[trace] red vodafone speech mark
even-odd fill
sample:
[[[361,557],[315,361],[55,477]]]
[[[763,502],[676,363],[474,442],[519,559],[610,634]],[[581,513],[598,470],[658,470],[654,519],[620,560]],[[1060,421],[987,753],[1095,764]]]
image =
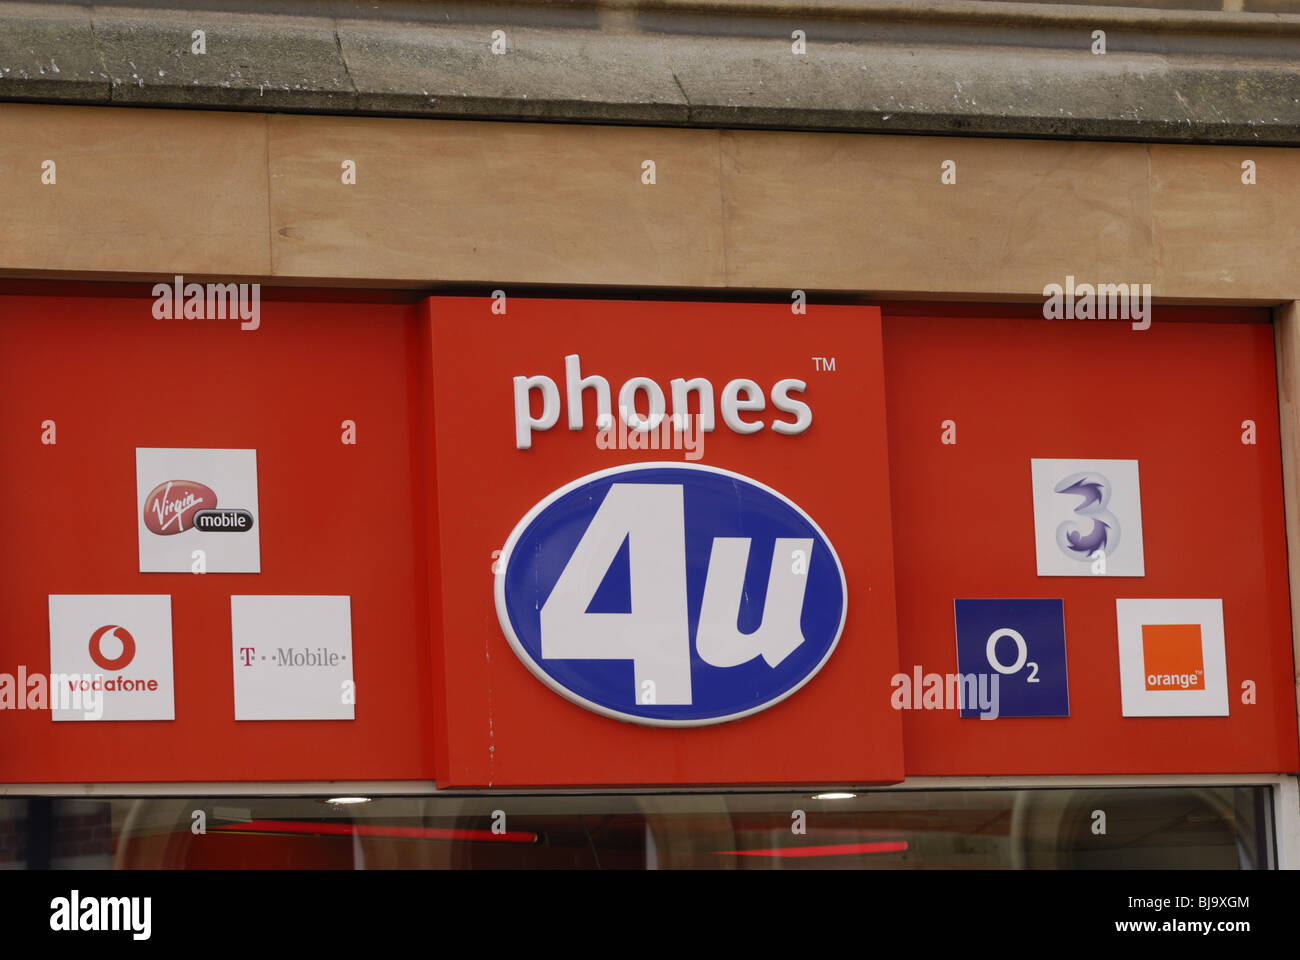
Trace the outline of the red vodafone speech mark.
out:
[[[135,654],[136,648],[134,638],[125,628],[114,625],[107,625],[96,630],[90,639],[89,650],[91,658],[98,666],[107,671],[116,671],[124,668],[131,662]],[[117,658],[110,660],[104,657],[100,647],[101,640],[108,632],[117,631],[116,635],[122,644],[122,652]]]

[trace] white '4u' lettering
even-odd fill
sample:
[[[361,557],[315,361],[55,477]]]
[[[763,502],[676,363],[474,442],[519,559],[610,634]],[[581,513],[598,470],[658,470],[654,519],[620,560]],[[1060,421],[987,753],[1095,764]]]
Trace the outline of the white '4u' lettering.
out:
[[[687,705],[692,703],[683,492],[682,485],[613,483],[540,611],[541,656],[548,659],[633,660],[634,691],[652,691],[655,705]],[[755,632],[742,635],[737,625],[751,538],[718,537],[713,539],[697,637],[697,649],[702,660],[716,667],[733,667],[761,656],[770,667],[775,667],[805,641],[800,625],[809,564],[790,563],[791,557],[811,557],[812,538],[778,538],[775,542],[762,621]],[[586,611],[624,541],[629,541],[631,604],[629,613],[590,613]]]

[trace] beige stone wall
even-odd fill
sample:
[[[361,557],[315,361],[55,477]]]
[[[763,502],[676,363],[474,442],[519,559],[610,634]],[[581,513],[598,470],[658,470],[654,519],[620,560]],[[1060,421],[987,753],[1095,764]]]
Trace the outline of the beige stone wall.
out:
[[[276,115],[0,103],[0,271],[11,275],[152,276],[176,273],[323,282],[362,280],[371,284],[536,283],[855,291],[874,296],[1032,298],[1068,273],[1088,282],[1150,282],[1158,300],[1272,303],[1300,298],[1300,150],[1252,148]],[[357,162],[356,186],[339,181],[344,158]],[[940,184],[940,164],[956,161],[957,184]],[[1241,184],[1242,160],[1255,161],[1257,184]],[[56,161],[57,184],[40,183],[44,160]],[[640,182],[645,159],[656,163],[656,184]]]
[[[1292,609],[1293,643],[1298,715],[1300,715],[1300,303],[1293,301],[1284,305],[1275,312],[1275,351],[1277,360],[1279,405],[1288,552],[1289,576]]]

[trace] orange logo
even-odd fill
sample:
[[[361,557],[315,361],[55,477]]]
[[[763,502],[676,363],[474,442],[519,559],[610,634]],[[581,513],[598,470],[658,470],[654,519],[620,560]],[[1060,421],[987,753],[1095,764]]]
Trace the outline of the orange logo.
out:
[[[1144,666],[1146,690],[1204,690],[1204,667],[1200,624],[1143,624],[1141,628]]]

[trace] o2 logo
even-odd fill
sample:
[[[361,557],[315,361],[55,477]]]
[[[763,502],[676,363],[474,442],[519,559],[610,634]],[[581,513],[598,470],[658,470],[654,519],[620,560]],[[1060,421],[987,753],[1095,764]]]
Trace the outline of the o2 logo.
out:
[[[621,720],[656,726],[695,726],[735,720],[779,703],[809,681],[832,654],[845,621],[847,592],[842,566],[830,542],[809,515],[776,491],[736,473],[696,464],[649,463],[617,467],[581,477],[547,496],[517,524],[501,553],[495,584],[496,608],[503,632],[524,665],[555,692],[592,711]]]
[[[1032,459],[1031,466],[1038,576],[1144,576],[1144,566],[1138,462],[1134,460],[1058,460]]]
[[[999,674],[997,717],[1063,717],[1069,715],[1068,679],[1066,665],[1063,599],[956,599],[954,606],[959,671],[963,674],[987,674],[991,670]],[[978,709],[962,710],[962,717],[980,717]]]
[[[1103,555],[1114,553],[1120,541],[1120,522],[1107,508],[1111,495],[1111,483],[1105,476],[1096,472],[1081,472],[1070,475],[1055,485],[1054,493],[1081,498],[1072,508],[1076,518],[1062,523],[1056,529],[1056,543],[1066,556],[1084,562],[1094,559],[1099,552]]]
[[[1027,661],[1028,647],[1022,633],[1008,627],[1000,627],[991,632],[986,642],[985,653],[989,666],[1002,675],[1014,675],[1027,668],[1028,672],[1025,678],[1025,683],[1039,683],[1039,664],[1035,661]],[[1015,646],[1015,656],[1012,663],[1005,665],[999,657],[997,643],[1004,638],[1009,639]]]

